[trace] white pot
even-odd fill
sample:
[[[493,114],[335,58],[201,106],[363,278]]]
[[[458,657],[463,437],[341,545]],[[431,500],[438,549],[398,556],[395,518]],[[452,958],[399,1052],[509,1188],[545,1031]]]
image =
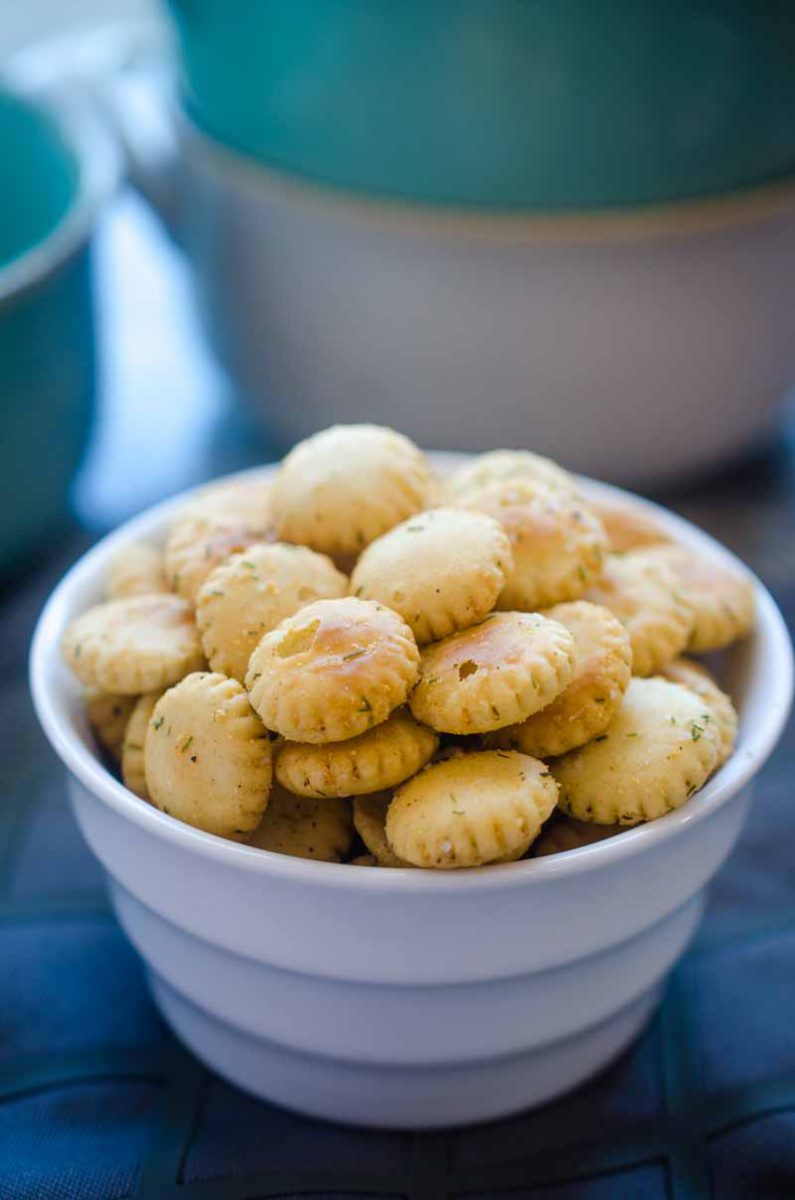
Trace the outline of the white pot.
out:
[[[720,198],[603,215],[552,217],[489,216],[360,199],[278,175],[212,142],[185,118],[173,115],[165,138],[175,134],[170,157],[160,154],[155,172],[143,146],[137,178],[163,208],[191,261],[209,338],[242,395],[288,443],[334,421],[373,421],[397,425],[422,444],[472,450],[499,445],[532,447],[583,471],[619,482],[659,483],[729,459],[763,435],[795,371],[795,182]]]
[[[109,113],[128,151],[131,175],[160,210],[190,259],[209,338],[239,391],[272,430],[288,443],[335,421],[373,421],[397,425],[422,444],[447,448],[531,447],[598,477],[650,486],[726,461],[762,437],[795,373],[795,181],[700,200],[597,214],[513,216],[395,203],[350,195],[273,172],[208,138],[178,110],[155,32],[134,27],[63,40],[26,55],[24,73],[57,78],[69,73],[90,88],[96,102]]]
[[[686,947],[702,911],[705,887],[733,847],[747,809],[750,783],[774,746],[787,716],[792,688],[791,648],[783,621],[769,594],[758,585],[758,631],[726,656],[727,678],[742,715],[735,755],[690,803],[654,823],[564,855],[455,873],[373,869],[297,860],[239,845],[185,826],[134,796],[100,765],[86,721],[79,687],[61,661],[58,644],[67,621],[100,597],[109,559],[128,541],[161,537],[181,497],[131,522],[83,557],[57,588],[42,614],[32,648],[31,675],[35,706],[47,735],[68,768],[70,794],[82,830],[109,875],[115,911],[147,966],[155,1000],[178,1035],[215,1071],[262,1097],[312,1115],[373,1126],[427,1128],[493,1118],[542,1102],[582,1082],[618,1054],[646,1023],[667,973]],[[653,510],[670,532],[706,556],[735,561],[710,538],[667,512]],[[594,493],[611,495],[613,490],[588,483]]]

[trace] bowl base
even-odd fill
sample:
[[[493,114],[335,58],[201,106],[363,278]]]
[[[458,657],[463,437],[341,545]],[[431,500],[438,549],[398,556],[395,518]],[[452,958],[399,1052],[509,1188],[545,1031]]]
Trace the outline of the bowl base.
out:
[[[232,1083],[259,1098],[311,1117],[352,1125],[392,1129],[433,1129],[469,1124],[504,1117],[544,1103],[580,1085],[610,1063],[641,1032],[657,1004],[661,989],[658,985],[607,1020],[578,1034],[528,1053],[449,1067],[407,1068],[359,1064],[302,1053],[251,1035],[213,1017],[187,1000],[160,977],[150,971],[149,982],[158,1008],[174,1032],[205,1064]]]

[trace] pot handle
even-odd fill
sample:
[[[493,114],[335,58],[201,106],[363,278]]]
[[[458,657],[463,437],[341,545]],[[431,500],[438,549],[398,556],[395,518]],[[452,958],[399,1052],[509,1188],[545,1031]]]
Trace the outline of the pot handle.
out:
[[[65,101],[88,104],[106,123],[123,155],[127,179],[152,205],[175,240],[179,241],[182,208],[175,128],[168,114],[168,94],[172,85],[168,48],[162,24],[154,21],[129,21],[65,36],[21,50],[4,65],[2,76],[12,87],[57,109]]]
[[[100,97],[104,112],[123,150],[128,179],[157,212],[170,235],[179,243],[183,214],[181,181],[175,127],[169,116],[168,94],[171,81],[163,62],[123,73],[101,92]]]

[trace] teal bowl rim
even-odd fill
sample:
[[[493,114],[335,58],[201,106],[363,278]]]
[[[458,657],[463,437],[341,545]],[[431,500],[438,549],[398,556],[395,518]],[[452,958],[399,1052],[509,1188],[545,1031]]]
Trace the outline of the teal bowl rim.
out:
[[[234,181],[234,185],[252,195],[267,193],[299,208],[320,211],[345,219],[362,219],[375,227],[413,234],[546,244],[580,244],[643,241],[705,233],[770,218],[795,216],[795,172],[771,181],[727,191],[683,199],[596,210],[563,210],[509,209],[468,206],[441,205],[349,189],[265,163],[220,141],[198,124],[182,106],[173,83],[163,101],[177,132],[177,140],[197,149],[201,157],[213,163],[213,171]]]
[[[59,269],[89,238],[100,210],[118,186],[122,170],[121,158],[113,137],[87,101],[82,100],[76,95],[27,91],[0,76],[0,88],[15,99],[41,113],[52,122],[74,160],[77,170],[77,182],[75,194],[65,213],[44,238],[0,269],[0,305],[9,302],[40,284]]]
[[[183,104],[197,123],[220,140],[265,164],[347,189],[453,207],[479,206],[509,210],[625,208],[637,203],[690,198],[768,182],[795,171],[795,145],[788,113],[795,92],[788,53],[793,38],[779,13],[748,11],[745,0],[718,5],[719,19],[690,0],[677,5],[657,0],[646,13],[605,13],[600,21],[584,0],[562,10],[548,0],[428,4],[420,17],[393,0],[293,0],[291,5],[244,4],[233,19],[224,0],[166,0],[166,9]]]

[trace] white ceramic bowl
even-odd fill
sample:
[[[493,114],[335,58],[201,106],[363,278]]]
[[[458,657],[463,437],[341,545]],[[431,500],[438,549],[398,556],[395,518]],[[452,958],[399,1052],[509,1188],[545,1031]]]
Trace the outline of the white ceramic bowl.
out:
[[[281,175],[218,145],[173,109],[155,137],[135,107],[130,140],[138,181],[163,211],[189,259],[209,338],[244,399],[289,443],[335,421],[369,420],[397,425],[421,444],[469,451],[493,447],[496,427],[503,444],[532,447],[592,476],[645,487],[724,462],[762,437],[784,392],[795,380],[795,181],[698,200],[598,214],[532,216],[425,207],[357,197]]]
[[[126,541],[160,535],[181,499],[160,506],[114,533],[81,559],[56,589],[42,614],[32,647],[32,688],[39,719],[69,771],[69,794],[82,830],[108,874],[114,910],[146,964],[155,1001],[179,1037],[220,1074],[260,1096],[317,1117],[376,1126],[428,1128],[494,1118],[544,1101],[575,1086],[613,1059],[645,1025],[669,970],[682,954],[700,918],[706,885],[732,849],[748,808],[751,783],[783,729],[792,691],[791,648],[783,619],[766,589],[758,585],[758,631],[726,654],[726,678],[742,712],[737,752],[699,795],[680,810],[600,844],[548,858],[455,873],[368,869],[292,859],[231,843],[183,825],[140,800],[108,773],[95,756],[77,685],[59,658],[59,639],[67,621],[99,598],[108,561]],[[705,555],[732,560],[727,550],[671,513],[653,510],[673,534]],[[614,489],[588,484],[594,494],[614,494]]]

